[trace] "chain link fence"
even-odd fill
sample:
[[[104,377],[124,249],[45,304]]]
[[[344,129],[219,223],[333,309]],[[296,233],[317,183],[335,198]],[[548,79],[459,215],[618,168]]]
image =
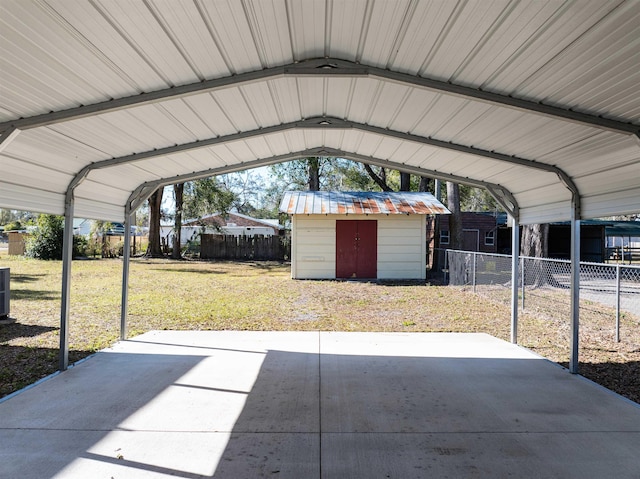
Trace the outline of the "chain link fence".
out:
[[[640,329],[640,296],[640,267],[617,264],[605,264],[580,262],[580,299],[581,317],[585,311],[587,318],[596,318],[592,321],[600,323],[597,327],[612,331],[617,342],[624,333],[624,327],[636,328]],[[570,317],[570,279],[571,265],[569,261],[543,258],[520,257],[518,285],[519,291],[519,308],[527,312],[531,311],[547,317],[557,318],[563,321]],[[445,258],[445,281],[450,285],[472,288],[474,292],[490,296],[494,299],[508,303],[511,298],[511,256],[476,252],[447,250]]]

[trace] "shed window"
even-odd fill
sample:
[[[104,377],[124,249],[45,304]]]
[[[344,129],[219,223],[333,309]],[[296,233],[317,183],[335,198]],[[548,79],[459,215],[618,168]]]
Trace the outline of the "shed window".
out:
[[[493,231],[489,231],[485,232],[484,244],[488,246],[493,246],[495,243],[495,231],[491,230]]]
[[[449,231],[447,230],[441,230],[440,233],[440,244],[449,244],[449,237],[450,239]]]

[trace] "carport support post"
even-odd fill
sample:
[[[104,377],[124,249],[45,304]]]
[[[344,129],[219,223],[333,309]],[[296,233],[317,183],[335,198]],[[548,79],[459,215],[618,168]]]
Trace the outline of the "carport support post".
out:
[[[518,220],[512,216],[512,276],[511,281],[512,285],[511,292],[511,341],[513,344],[517,344],[518,314],[518,282],[519,276],[518,272],[520,243],[519,224]]]
[[[580,272],[580,222],[576,206],[572,208],[571,229],[571,279],[570,283],[571,293],[571,342],[569,370],[572,374],[577,374],[579,361],[578,357],[579,351],[579,294]]]
[[[128,206],[125,210],[124,237],[123,258],[122,294],[121,303],[120,340],[126,340],[128,333],[127,317],[128,313],[128,293],[129,271],[130,260],[131,240],[131,223],[132,215]]]
[[[64,372],[68,367],[68,330],[70,303],[70,295],[71,273],[73,246],[73,227],[74,203],[73,192],[69,191],[66,196],[65,203],[65,214],[63,244],[63,259],[61,303],[60,336],[59,363],[59,370]]]

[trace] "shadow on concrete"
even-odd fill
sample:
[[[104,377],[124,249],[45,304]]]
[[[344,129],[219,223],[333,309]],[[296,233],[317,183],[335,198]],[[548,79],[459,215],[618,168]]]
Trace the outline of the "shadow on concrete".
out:
[[[640,468],[640,409],[605,390],[573,376],[545,360],[534,358],[421,357],[385,355],[385,344],[380,345],[380,354],[332,353],[323,354],[245,347],[239,342],[220,348],[197,344],[196,355],[179,354],[173,347],[192,348],[164,341],[171,354],[100,353],[85,363],[0,405],[0,461],[7,477],[147,477],[152,473],[183,478],[346,478],[505,477],[536,478],[633,477]],[[140,340],[131,347],[145,347]]]
[[[102,462],[117,464],[119,468],[127,465],[124,457],[119,457],[116,450],[110,457],[94,453],[90,449],[112,431],[126,430],[125,421],[138,413],[202,360],[202,356],[131,354],[101,354],[0,404],[0,441],[3,445],[0,456],[4,477],[37,478],[68,477],[66,473],[58,474],[79,458],[88,458]],[[148,464],[140,464],[138,468],[145,471],[158,472],[178,477],[203,477]],[[97,474],[85,473],[81,476],[70,473],[72,477],[101,477]],[[170,414],[172,411],[156,411],[157,415]],[[123,477],[138,477],[133,475]]]
[[[635,421],[612,416],[606,405],[619,401],[613,395],[586,382],[576,383],[576,378],[544,360],[522,359],[451,358],[321,354],[318,358],[319,379],[317,404],[311,390],[317,386],[303,379],[314,362],[303,354],[271,350],[266,356],[258,378],[235,425],[213,477],[345,478],[506,477],[536,478],[543,477],[632,477],[640,463],[633,450],[640,445],[640,409],[633,411],[633,406],[622,406],[635,413]]]
[[[262,363],[258,376],[234,425],[225,449],[221,456],[214,474],[213,478],[299,478],[312,479],[320,477],[320,440],[320,356],[316,354],[269,350]]]

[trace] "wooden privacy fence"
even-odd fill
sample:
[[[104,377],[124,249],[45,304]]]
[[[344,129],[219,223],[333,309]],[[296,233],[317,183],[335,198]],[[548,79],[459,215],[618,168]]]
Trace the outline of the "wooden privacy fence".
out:
[[[25,240],[29,235],[25,233],[13,231],[9,231],[8,234],[8,254],[11,255],[21,256],[25,254]]]
[[[240,236],[209,234],[201,234],[200,257],[203,259],[223,259],[246,260],[289,260],[291,252],[291,243],[290,238],[277,236]]]

